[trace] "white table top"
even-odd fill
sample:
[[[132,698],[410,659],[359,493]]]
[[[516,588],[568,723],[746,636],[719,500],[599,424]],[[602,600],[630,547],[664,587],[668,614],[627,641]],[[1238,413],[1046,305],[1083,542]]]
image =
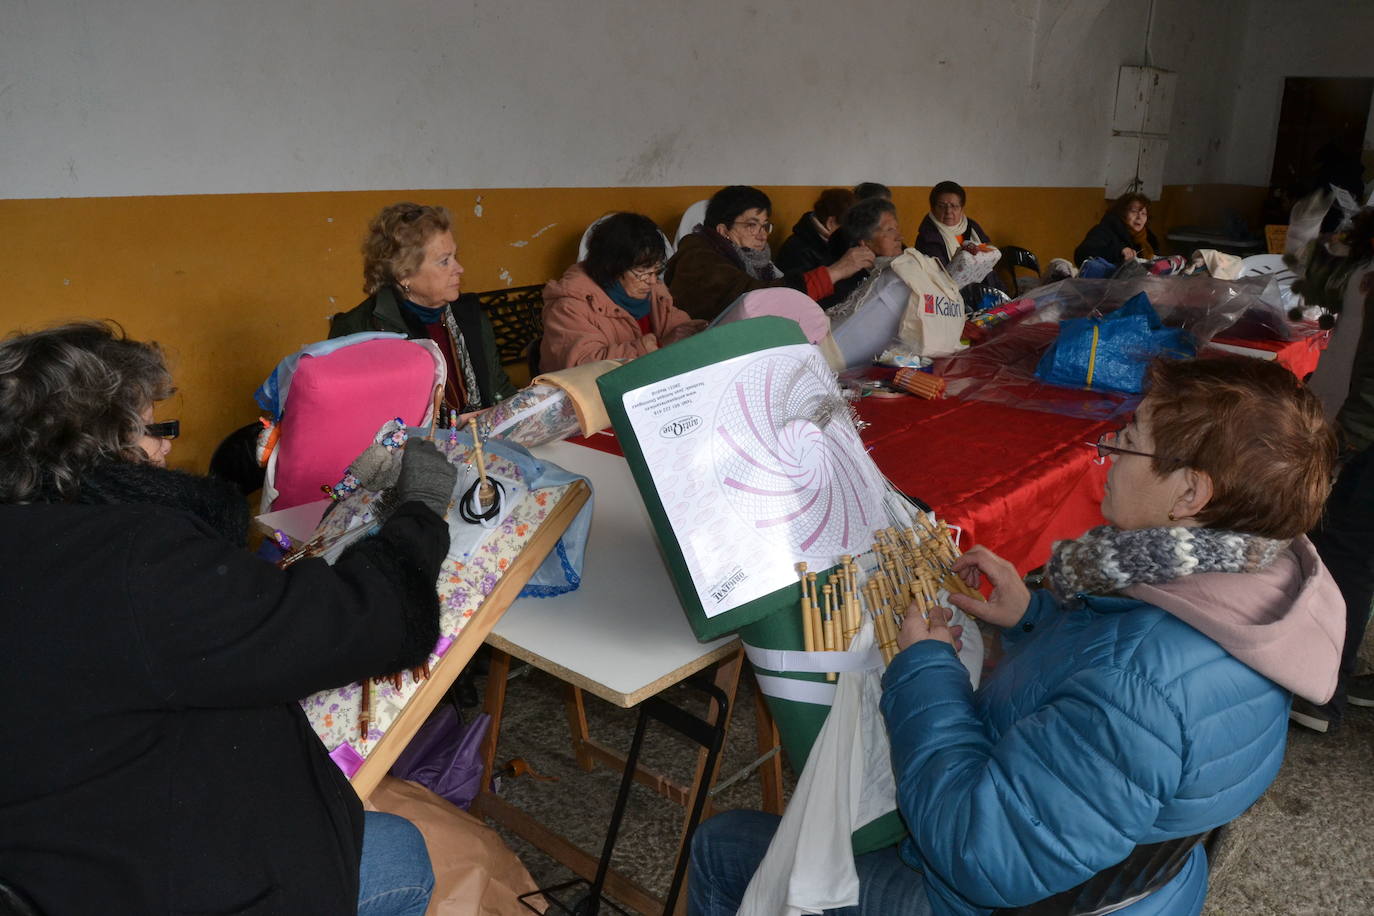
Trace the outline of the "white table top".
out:
[[[554,598],[524,598],[513,603],[487,638],[492,645],[613,703],[628,708],[735,651],[737,640],[734,636],[703,643],[695,639],[673,587],[636,484],[624,458],[571,443],[557,442],[533,449],[535,456],[587,477],[592,483],[594,509],[581,585],[577,590]]]

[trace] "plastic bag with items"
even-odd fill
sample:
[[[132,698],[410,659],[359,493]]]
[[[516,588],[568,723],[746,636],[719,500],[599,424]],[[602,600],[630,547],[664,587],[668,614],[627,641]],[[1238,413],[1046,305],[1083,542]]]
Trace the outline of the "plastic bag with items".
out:
[[[1288,338],[1291,334],[1271,276],[1222,281],[1205,276],[1165,278],[1146,276],[1124,281],[1069,279],[1034,289],[1022,299],[1035,306],[1018,317],[991,329],[986,341],[964,352],[935,362],[934,371],[946,379],[947,395],[1091,419],[1111,419],[1132,410],[1139,397],[1125,392],[1066,388],[1037,379],[1035,371],[1045,353],[1058,340],[1060,321],[1107,316],[1144,291],[1164,327],[1185,331],[1197,349],[1223,331],[1250,337]]]

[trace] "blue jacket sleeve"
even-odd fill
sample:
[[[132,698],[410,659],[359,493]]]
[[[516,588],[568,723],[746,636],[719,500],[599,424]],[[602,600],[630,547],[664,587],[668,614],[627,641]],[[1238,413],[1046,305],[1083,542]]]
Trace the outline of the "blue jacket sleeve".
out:
[[[1015,645],[1029,637],[1045,619],[1051,615],[1059,612],[1060,608],[1052,593],[1047,589],[1037,589],[1032,591],[1029,605],[1023,616],[1015,625],[1001,629],[1002,642],[1008,646]]]
[[[1174,794],[1181,776],[1182,725],[1178,712],[1156,686],[1130,671],[1116,667],[1087,668],[1062,684],[1002,733],[994,736],[977,715],[967,675],[946,643],[923,640],[899,654],[886,672],[881,707],[889,730],[899,806],[936,892],[991,908],[1025,905],[1079,884],[1098,871],[1123,859],[1150,828],[1162,803]]]

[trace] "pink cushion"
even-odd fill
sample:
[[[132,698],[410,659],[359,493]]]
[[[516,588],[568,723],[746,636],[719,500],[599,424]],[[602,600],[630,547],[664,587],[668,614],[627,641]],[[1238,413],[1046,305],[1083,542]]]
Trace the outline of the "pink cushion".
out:
[[[293,376],[282,420],[274,484],[280,494],[271,506],[275,511],[322,498],[321,486],[336,483],[350,464],[370,443],[383,422],[400,416],[410,425],[419,425],[428,407],[435,375],[434,359],[424,347],[401,339],[380,339],[352,345],[323,356],[302,358]]]
[[[744,295],[717,321],[717,325],[750,318],[769,315],[788,318],[798,323],[810,342],[814,344],[823,339],[830,331],[829,319],[817,303],[805,294],[787,287],[774,287],[753,291]]]

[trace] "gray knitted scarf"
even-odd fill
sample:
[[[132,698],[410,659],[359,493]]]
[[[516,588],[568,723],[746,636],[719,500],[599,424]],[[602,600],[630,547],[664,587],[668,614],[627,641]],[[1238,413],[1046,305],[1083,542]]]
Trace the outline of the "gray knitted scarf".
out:
[[[775,279],[779,276],[771,263],[771,254],[768,248],[754,249],[744,248],[735,244],[736,253],[743,263],[746,271],[754,280],[767,281]]]
[[[1290,542],[1232,531],[1178,526],[1127,530],[1102,525],[1073,540],[1055,542],[1046,572],[1047,585],[1062,599],[1070,599],[1082,593],[1107,594],[1120,591],[1134,584],[1161,584],[1198,572],[1255,572],[1268,567]]]

